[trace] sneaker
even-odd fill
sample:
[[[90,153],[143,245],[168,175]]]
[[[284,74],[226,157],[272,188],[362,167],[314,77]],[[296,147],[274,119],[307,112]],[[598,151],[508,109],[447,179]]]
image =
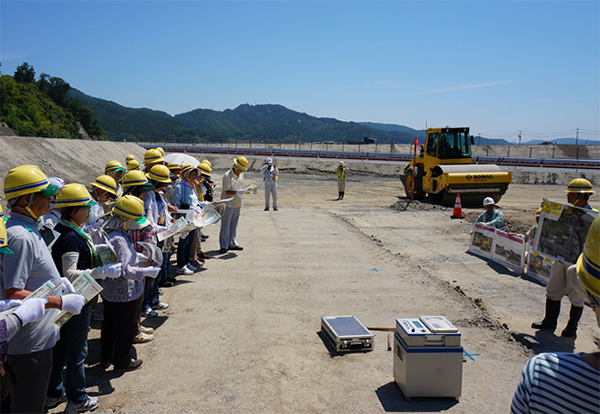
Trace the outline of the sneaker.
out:
[[[194,266],[196,268],[204,266],[205,262],[197,256],[190,264]],[[188,266],[190,266],[189,264]]]
[[[269,211],[269,207],[265,207],[264,211]]]
[[[145,317],[154,317],[158,316],[158,313],[150,307],[148,306],[147,306],[143,309],[142,314]]]
[[[229,250],[236,250],[240,251],[243,250],[243,247],[238,245],[239,246],[231,246],[230,245]]]
[[[177,274],[182,275],[192,275],[194,272],[190,269],[186,265],[181,268],[177,269]]]
[[[189,263],[184,267],[187,267],[190,271],[191,269],[192,273],[196,271],[197,269],[197,267],[193,266],[190,261],[190,263]]]
[[[68,399],[65,393],[63,393],[60,397],[56,398],[52,398],[48,396],[46,396],[44,406],[46,409],[50,409],[54,408],[63,403],[68,401]]]
[[[173,281],[167,280],[164,281],[159,283],[159,286],[164,287],[173,287],[175,285]],[[159,289],[159,295],[161,294],[160,291],[162,289]]]
[[[81,413],[94,410],[100,405],[99,401],[97,397],[92,397],[88,396],[86,400],[80,403],[76,403],[69,401],[65,409],[65,413],[70,414]]]
[[[134,337],[133,342],[134,343],[144,343],[152,341],[154,338],[152,335],[146,334],[142,332],[140,332]]]
[[[142,325],[139,325],[138,328],[139,332],[150,335],[154,333],[154,329],[150,327],[146,327]]]
[[[273,211],[278,211],[278,208],[274,208]]]
[[[151,305],[151,308],[157,310],[164,310],[168,308],[170,306],[166,303],[165,303],[158,301],[160,302],[156,302]]]
[[[201,233],[201,237],[204,241],[205,240],[209,238],[209,235],[206,235]]]

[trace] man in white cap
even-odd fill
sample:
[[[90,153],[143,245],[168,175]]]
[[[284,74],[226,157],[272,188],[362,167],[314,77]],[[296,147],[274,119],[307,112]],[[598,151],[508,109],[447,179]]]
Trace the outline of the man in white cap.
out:
[[[272,158],[266,158],[265,163],[260,169],[263,174],[263,178],[265,190],[265,211],[269,211],[270,205],[270,201],[271,195],[273,200],[273,210],[278,212],[277,185],[277,180],[279,172],[277,168],[273,163]]]
[[[504,226],[503,214],[496,207],[494,199],[491,197],[487,197],[483,200],[483,204],[485,211],[479,215],[475,223],[481,223],[485,225],[490,227],[494,227],[498,229],[503,230]]]

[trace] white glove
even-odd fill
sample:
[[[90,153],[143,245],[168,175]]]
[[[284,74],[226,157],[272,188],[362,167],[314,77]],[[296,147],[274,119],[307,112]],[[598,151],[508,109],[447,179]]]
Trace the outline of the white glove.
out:
[[[143,272],[145,277],[156,278],[158,275],[161,269],[160,267],[156,266],[151,266],[153,267],[148,267],[143,269]]]
[[[62,293],[72,293],[75,291],[69,279],[64,277],[62,279],[61,277],[62,283]]]
[[[244,195],[246,191],[242,189],[240,190],[236,190],[236,194],[239,196],[243,196]]]
[[[122,264],[120,263],[112,263],[114,264],[109,264],[104,266],[103,269],[105,277],[106,278],[117,278],[121,275],[122,269]]]
[[[5,300],[1,300],[0,303],[0,312],[16,307],[21,305],[22,301],[23,300],[15,300],[7,299]]]
[[[13,313],[17,315],[21,321],[23,326],[24,326],[31,322],[35,322],[39,321],[44,317],[45,307],[47,302],[47,298],[32,298],[22,302],[24,303],[15,311]]]
[[[258,189],[257,189],[253,191],[252,192],[253,195],[258,195]]]
[[[85,298],[83,295],[73,294],[69,294],[67,295],[61,296],[62,301],[62,305],[61,310],[67,311],[76,315],[80,313],[82,308],[85,304]]]

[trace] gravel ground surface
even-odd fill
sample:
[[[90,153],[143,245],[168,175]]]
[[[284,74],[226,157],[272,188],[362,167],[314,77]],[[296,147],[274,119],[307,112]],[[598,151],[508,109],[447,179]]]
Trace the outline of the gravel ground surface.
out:
[[[264,212],[263,195],[245,197],[238,233],[245,250],[218,255],[218,226],[210,226],[203,231],[211,237],[202,247],[214,257],[192,276],[178,277],[178,285],[164,289],[163,301],[171,305],[157,317],[142,321],[155,329],[155,341],[135,346],[136,354],[145,361],[140,371],[123,374],[99,367],[100,324],[93,322],[89,337],[89,355],[86,366],[89,393],[100,398],[98,413],[356,413],[445,411],[459,413],[506,413],[523,366],[532,354],[549,351],[588,352],[595,350],[600,333],[590,308],[585,308],[577,339],[557,337],[568,320],[569,303],[565,297],[557,332],[535,332],[529,325],[543,316],[545,287],[467,252],[471,227],[481,208],[464,208],[465,220],[450,220],[452,210],[422,202],[408,203],[396,174],[402,166],[348,163],[351,171],[345,200],[336,202],[335,161],[276,160],[283,171],[279,182],[280,210]],[[335,354],[320,333],[320,317],[328,315],[354,315],[368,327],[394,327],[395,319],[428,315],[444,315],[459,328],[464,352],[461,399],[415,398],[406,402],[393,379],[393,354],[388,348],[391,332],[375,330],[375,347],[371,353]],[[0,139],[0,173],[4,176],[10,167],[37,163],[47,175],[87,184],[101,173],[106,162],[115,159],[123,161],[129,152],[143,160],[144,149],[130,143],[6,138]],[[538,170],[512,173],[518,177],[500,203],[508,228],[522,232],[534,223],[534,213],[543,197],[565,202],[565,183],[579,174],[573,171],[556,173]],[[231,157],[208,157],[214,165],[216,183],[231,163]],[[258,173],[248,172],[245,180],[261,183]],[[585,175],[598,185],[599,173],[586,171]],[[600,197],[595,194],[590,203],[600,207]],[[254,171],[262,161],[250,159]],[[528,185],[524,183],[558,183],[562,185]],[[64,404],[50,412],[64,411]]]
[[[280,210],[264,212],[263,195],[244,197],[238,240],[245,250],[218,255],[218,225],[204,229],[210,237],[202,247],[215,257],[193,276],[179,277],[177,286],[164,289],[162,300],[171,305],[157,317],[142,322],[156,329],[154,341],[134,347],[145,363],[139,371],[123,374],[99,368],[99,325],[92,326],[87,366],[89,393],[102,399],[97,413],[357,413],[446,411],[460,413],[506,413],[524,364],[534,353],[549,351],[594,351],[599,332],[590,309],[585,310],[576,340],[558,337],[568,318],[568,301],[565,297],[558,331],[554,333],[533,331],[529,325],[543,316],[545,287],[467,252],[472,224],[480,209],[465,209],[465,220],[450,220],[451,210],[426,203],[407,203],[400,183],[393,179],[363,177],[350,179],[345,200],[337,201],[336,181],[333,177],[283,174],[279,182]],[[319,332],[321,315],[354,315],[368,327],[393,327],[396,318],[444,315],[459,328],[465,353],[461,399],[427,398],[404,399],[393,378],[393,353],[388,351],[389,331],[375,331],[375,348],[371,353],[335,354]],[[564,201],[564,186],[513,185],[500,203],[508,224],[525,228],[533,224],[533,215],[542,197]],[[246,173],[246,180],[260,182],[257,173]],[[598,196],[594,196],[591,204],[600,205]]]

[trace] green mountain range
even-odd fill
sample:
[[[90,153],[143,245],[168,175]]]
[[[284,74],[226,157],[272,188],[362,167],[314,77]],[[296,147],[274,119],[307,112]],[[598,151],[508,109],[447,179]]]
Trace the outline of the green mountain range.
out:
[[[63,79],[42,74],[36,79],[34,68],[24,62],[12,76],[1,75],[1,104],[0,119],[19,135],[80,138],[88,134],[95,138],[117,141],[193,143],[253,142],[280,143],[300,142],[304,143],[323,142],[362,143],[365,137],[374,138],[378,144],[400,143],[413,143],[415,137],[424,138],[426,132],[400,125],[365,122],[345,122],[330,118],[321,118],[298,112],[276,104],[251,105],[243,104],[235,108],[222,111],[199,109],[173,116],[165,112],[144,108],[129,108],[110,101],[89,96],[72,87]],[[490,140],[478,137],[478,144],[510,144],[503,140]]]

